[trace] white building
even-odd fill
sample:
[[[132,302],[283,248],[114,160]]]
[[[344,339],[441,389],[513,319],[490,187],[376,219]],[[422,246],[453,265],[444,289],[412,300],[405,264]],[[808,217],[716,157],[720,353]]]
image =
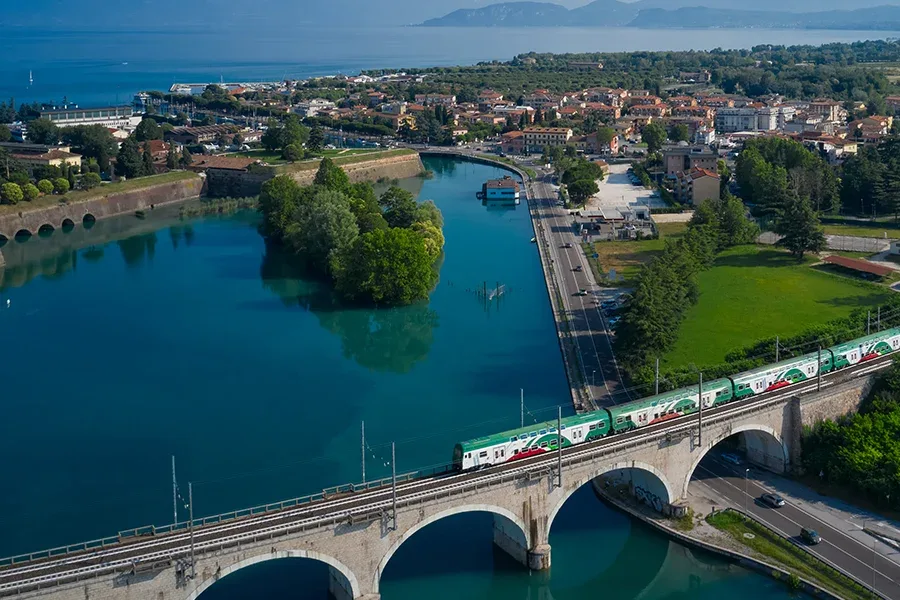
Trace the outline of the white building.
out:
[[[48,119],[59,127],[69,127],[81,125],[102,125],[109,128],[122,129],[135,129],[142,119],[141,115],[135,114],[131,106],[117,106],[113,107],[87,108],[70,108],[58,110],[41,111],[40,118]]]

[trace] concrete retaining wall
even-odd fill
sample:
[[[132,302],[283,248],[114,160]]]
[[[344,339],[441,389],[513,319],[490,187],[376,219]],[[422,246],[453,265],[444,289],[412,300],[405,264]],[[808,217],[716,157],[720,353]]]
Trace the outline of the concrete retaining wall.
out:
[[[17,232],[24,230],[36,235],[42,226],[48,225],[56,229],[61,228],[65,222],[70,221],[76,225],[81,225],[86,215],[90,215],[96,220],[118,215],[132,213],[138,210],[151,210],[155,207],[187,200],[201,196],[205,180],[199,176],[193,178],[150,186],[145,188],[109,194],[82,202],[62,203],[52,206],[31,210],[24,209],[19,212],[0,216],[0,235],[12,240]]]

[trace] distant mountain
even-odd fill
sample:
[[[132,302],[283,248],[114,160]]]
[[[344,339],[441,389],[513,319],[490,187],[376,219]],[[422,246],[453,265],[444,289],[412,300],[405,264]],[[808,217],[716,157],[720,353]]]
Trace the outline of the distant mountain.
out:
[[[849,10],[832,10],[803,13],[771,10],[739,10],[731,8],[712,8],[700,6],[673,8],[672,3],[661,0],[641,0],[629,3],[613,0],[596,0],[587,5],[569,10],[557,4],[532,2],[509,2],[476,9],[459,9],[443,17],[427,20],[421,25],[431,27],[464,26],[495,27],[555,27],[568,26],[591,27],[612,27],[623,26],[647,28],[771,28],[873,30],[900,30],[900,6],[887,5]]]

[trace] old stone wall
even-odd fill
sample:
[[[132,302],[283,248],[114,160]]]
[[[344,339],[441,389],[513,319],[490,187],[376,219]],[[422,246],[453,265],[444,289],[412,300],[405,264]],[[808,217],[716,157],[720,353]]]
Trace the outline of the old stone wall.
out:
[[[132,213],[138,210],[151,210],[156,207],[183,201],[201,196],[205,179],[200,176],[173,182],[162,183],[144,188],[109,194],[82,202],[64,203],[34,210],[23,209],[19,212],[0,216],[0,235],[12,240],[17,232],[24,230],[36,235],[42,226],[47,225],[55,229],[61,228],[68,221],[79,226],[88,214],[96,220],[118,215]]]
[[[834,385],[819,393],[805,396],[800,404],[800,422],[802,426],[812,426],[822,421],[857,412],[862,402],[868,394],[875,382],[875,376],[869,376],[852,379],[843,383]]]

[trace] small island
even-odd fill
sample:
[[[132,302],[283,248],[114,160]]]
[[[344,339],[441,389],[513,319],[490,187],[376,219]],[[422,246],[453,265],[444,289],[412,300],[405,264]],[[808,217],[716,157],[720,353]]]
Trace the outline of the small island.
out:
[[[442,214],[432,201],[417,203],[412,194],[394,185],[379,197],[370,183],[351,183],[346,173],[326,157],[321,162],[312,186],[301,186],[288,175],[280,175],[264,184],[260,196],[260,209],[263,215],[261,231],[269,243],[281,244],[312,274],[332,280],[339,295],[350,302],[390,306],[405,305],[426,299],[439,278],[436,266],[444,245]]]

